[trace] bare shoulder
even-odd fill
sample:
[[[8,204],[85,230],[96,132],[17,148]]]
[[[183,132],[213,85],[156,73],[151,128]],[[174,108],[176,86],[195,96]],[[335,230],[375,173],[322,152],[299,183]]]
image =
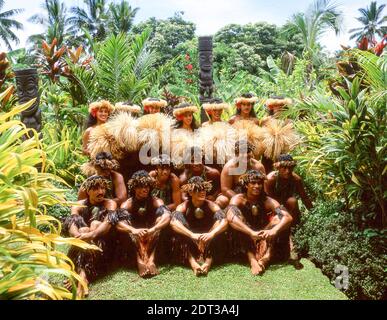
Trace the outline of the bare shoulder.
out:
[[[188,204],[188,201],[186,201],[182,203],[176,208],[176,211],[184,213],[186,212]]]
[[[154,207],[156,208],[160,207],[164,205],[164,201],[161,199],[156,197],[152,197],[152,202]]]
[[[234,196],[230,201],[230,205],[239,206],[243,206],[246,202],[246,198],[244,194],[238,194]]]
[[[280,206],[279,202],[272,198],[268,196],[267,196],[265,201],[264,204],[266,210],[274,211],[276,208],[280,207]]]
[[[271,182],[272,181],[274,181],[277,175],[277,172],[275,171],[273,171],[267,175],[267,180]]]
[[[256,170],[262,171],[265,172],[265,169],[262,163],[259,161],[255,159],[252,159],[253,161],[252,160],[253,164],[253,168]]]
[[[217,171],[217,169],[206,166],[206,170],[210,176],[215,177],[213,176],[218,177],[220,174],[218,169]]]
[[[131,198],[130,198],[121,204],[121,208],[124,209],[128,210],[132,208],[133,199]]]
[[[222,209],[214,202],[209,200],[206,200],[206,202],[208,206],[212,212],[216,212]]]
[[[105,199],[104,203],[104,207],[109,210],[115,210],[117,207],[117,203],[113,200],[109,199]]]

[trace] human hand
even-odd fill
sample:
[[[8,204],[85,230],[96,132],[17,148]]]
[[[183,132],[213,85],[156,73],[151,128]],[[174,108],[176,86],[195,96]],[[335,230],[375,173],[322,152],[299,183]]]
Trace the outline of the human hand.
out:
[[[81,233],[76,236],[77,239],[87,242],[89,242],[93,240],[94,240],[94,234],[93,232],[90,232],[86,233]]]
[[[269,241],[273,240],[277,233],[275,231],[271,230],[261,230],[263,231],[259,231],[258,234],[260,238],[265,240]]]
[[[205,234],[201,234],[199,237],[199,241],[201,241],[205,243],[206,243],[212,240],[214,236],[213,235],[212,233],[203,233]]]
[[[134,229],[132,233],[133,235],[138,237],[141,238],[145,237],[148,234],[148,230],[146,229]]]

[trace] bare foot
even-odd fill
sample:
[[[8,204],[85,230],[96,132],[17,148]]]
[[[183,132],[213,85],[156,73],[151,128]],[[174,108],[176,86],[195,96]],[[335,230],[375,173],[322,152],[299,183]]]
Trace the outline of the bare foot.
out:
[[[149,271],[151,276],[154,276],[159,275],[159,271],[158,269],[154,263],[149,263],[148,265]]]
[[[259,275],[263,273],[263,270],[260,264],[257,260],[253,259],[250,261],[251,267],[251,271],[254,276]]]
[[[201,267],[202,273],[203,275],[207,275],[211,266],[209,263],[204,263]]]
[[[146,278],[147,277],[151,274],[150,273],[148,266],[146,266],[143,262],[139,261],[138,262],[138,270],[140,277]]]

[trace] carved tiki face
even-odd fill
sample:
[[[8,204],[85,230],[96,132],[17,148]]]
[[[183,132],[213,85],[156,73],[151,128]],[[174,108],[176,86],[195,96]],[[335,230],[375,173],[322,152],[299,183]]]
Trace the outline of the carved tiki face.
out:
[[[31,108],[32,109],[38,105],[39,105],[38,74],[36,69],[26,69],[20,70],[15,71],[17,86],[17,93],[21,104],[29,101],[32,99],[37,98],[37,100]]]
[[[213,57],[213,52],[212,54],[213,48],[213,42],[212,37],[200,37],[199,40],[199,61],[200,67],[202,71],[211,71],[212,67]]]

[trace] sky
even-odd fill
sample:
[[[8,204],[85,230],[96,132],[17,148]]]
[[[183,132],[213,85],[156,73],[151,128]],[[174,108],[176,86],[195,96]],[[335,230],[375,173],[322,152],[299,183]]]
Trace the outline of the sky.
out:
[[[194,22],[197,28],[196,32],[198,36],[214,34],[224,26],[231,23],[244,24],[264,21],[281,26],[296,12],[304,12],[314,0],[299,0],[295,1],[287,0],[176,0],[129,0],[130,6],[140,8],[135,19],[135,23],[154,17],[164,19],[172,16],[176,11],[184,11],[184,19]],[[372,0],[336,0],[344,16],[342,33],[336,37],[335,32],[328,32],[321,38],[320,42],[326,50],[332,52],[341,49],[340,45],[347,45],[354,46],[354,42],[349,40],[348,30],[361,26],[355,18],[359,15],[358,9],[368,7]],[[44,0],[5,0],[5,6],[3,11],[13,8],[22,8],[26,10],[17,16],[17,20],[24,24],[24,31],[16,31],[21,43],[13,46],[14,49],[25,46],[26,40],[30,35],[40,33],[44,30],[42,26],[32,24],[27,21],[29,17],[42,11],[41,6]],[[83,0],[65,0],[67,7],[83,5]],[[0,49],[5,45],[0,42]],[[379,0],[378,5],[384,2]],[[117,0],[113,2],[121,2]]]

